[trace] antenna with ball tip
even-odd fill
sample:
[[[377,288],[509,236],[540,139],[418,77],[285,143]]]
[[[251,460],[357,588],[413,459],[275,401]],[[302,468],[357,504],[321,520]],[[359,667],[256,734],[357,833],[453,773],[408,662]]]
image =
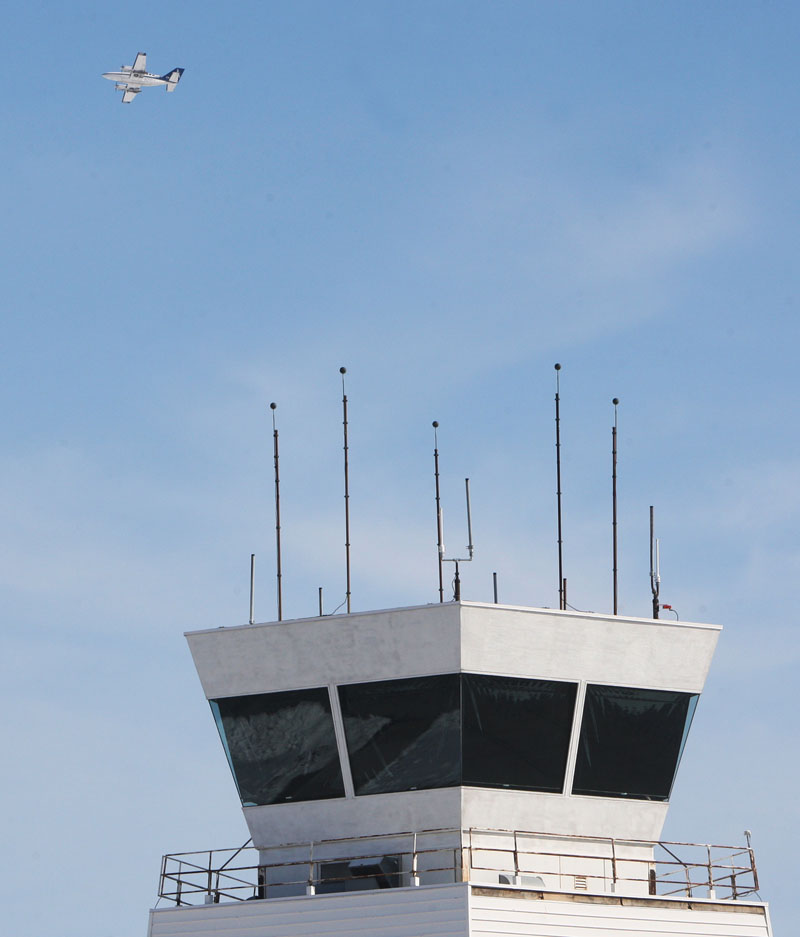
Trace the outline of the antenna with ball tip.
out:
[[[432,424],[434,431],[434,441],[435,495],[437,526],[437,543],[438,565],[439,593],[439,600],[441,604],[444,601],[443,596],[443,558],[444,552],[442,515],[440,497],[439,466],[438,439],[438,430],[439,422],[434,420]]]
[[[563,572],[562,510],[561,471],[560,436],[560,374],[561,364],[557,362],[554,366],[556,376],[555,413],[556,435],[557,498],[558,561],[559,609],[566,609],[565,585]]]
[[[618,564],[617,513],[617,408],[620,400],[615,397],[612,401],[614,408],[614,424],[612,430],[612,538],[613,568],[613,614],[618,615]]]
[[[346,608],[348,615],[351,611],[351,577],[350,554],[350,522],[349,499],[349,460],[347,398],[345,391],[345,379],[346,369],[343,365],[339,370],[341,375],[342,385],[343,424],[344,454],[344,489],[345,511],[345,541],[346,563]]]
[[[281,546],[280,501],[279,450],[279,439],[275,416],[277,404],[273,402],[269,404],[272,412],[273,434],[275,494],[276,564],[277,574],[277,609],[278,621],[282,621],[282,579]]]

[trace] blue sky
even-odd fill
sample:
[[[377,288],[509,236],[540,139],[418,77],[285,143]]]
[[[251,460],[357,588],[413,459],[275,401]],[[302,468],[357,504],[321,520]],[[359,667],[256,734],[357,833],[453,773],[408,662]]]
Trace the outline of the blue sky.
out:
[[[726,628],[684,757],[665,837],[736,844],[750,827],[777,933],[800,918],[792,861],[798,832],[796,699],[796,583],[800,572],[797,401],[798,9],[787,2],[410,2],[61,4],[31,1],[4,13],[2,126],[3,416],[0,499],[6,720],[4,909],[15,935],[143,935],[162,853],[236,845],[247,837],[230,778],[182,636],[184,630],[246,621],[249,553],[258,554],[257,619],[274,617],[270,402],[277,401],[282,455],[286,616],[313,614],[320,584],[332,608],[344,597],[339,372],[346,364],[351,422],[354,609],[413,604],[436,599],[431,420],[439,419],[448,546],[461,543],[463,478],[471,477],[477,561],[464,574],[464,597],[488,601],[495,569],[503,602],[556,605],[553,362],[562,362],[565,564],[571,603],[581,609],[610,610],[610,432],[613,396],[619,396],[621,612],[647,615],[648,507],[654,503],[662,551],[663,596],[685,619],[719,622]],[[125,107],[101,73],[130,62],[140,49],[152,71],[187,68],[175,95],[153,88]]]

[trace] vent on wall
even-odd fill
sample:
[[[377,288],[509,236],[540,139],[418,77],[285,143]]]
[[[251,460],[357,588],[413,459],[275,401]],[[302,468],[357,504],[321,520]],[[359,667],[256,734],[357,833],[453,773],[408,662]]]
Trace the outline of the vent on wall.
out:
[[[510,885],[516,885],[531,888],[541,889],[545,887],[544,879],[537,875],[517,875],[499,874],[498,878],[499,884]]]
[[[586,891],[588,887],[587,877],[583,875],[576,875],[574,878],[574,889]]]

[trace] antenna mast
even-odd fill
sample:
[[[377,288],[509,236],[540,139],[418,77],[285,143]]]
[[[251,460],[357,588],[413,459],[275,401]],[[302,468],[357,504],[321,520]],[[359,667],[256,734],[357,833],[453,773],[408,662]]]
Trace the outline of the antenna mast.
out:
[[[279,452],[279,444],[278,431],[276,425],[275,412],[277,404],[273,401],[269,406],[272,411],[275,490],[276,567],[277,571],[277,611],[278,621],[282,621],[282,578],[281,545],[280,502]]]
[[[340,373],[342,377],[342,404],[343,408],[344,470],[345,529],[346,575],[346,608],[348,615],[351,611],[351,578],[350,555],[350,520],[349,497],[349,459],[348,434],[347,397],[345,391],[345,381],[346,367],[340,367]]]
[[[617,408],[620,400],[615,397],[612,401],[614,408],[614,424],[612,430],[612,528],[613,578],[613,614],[618,615],[618,551],[617,528]]]
[[[659,616],[660,569],[658,540],[654,539],[654,508],[650,505],[650,580],[652,596],[653,618],[658,620]]]
[[[556,376],[555,413],[556,435],[557,498],[558,560],[558,576],[559,608],[563,610],[566,606],[565,584],[563,574],[562,509],[561,474],[560,435],[560,374],[561,364],[557,362],[554,366]]]
[[[438,421],[433,421],[432,425],[434,429],[434,441],[435,495],[437,526],[438,579],[439,581],[439,602],[443,604],[443,558],[444,552],[442,515],[440,497],[439,464],[438,441]]]

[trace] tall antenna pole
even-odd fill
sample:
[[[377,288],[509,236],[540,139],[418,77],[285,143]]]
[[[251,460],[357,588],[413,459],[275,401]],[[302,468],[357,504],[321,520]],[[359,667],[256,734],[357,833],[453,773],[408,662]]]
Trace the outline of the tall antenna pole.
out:
[[[346,574],[346,605],[347,613],[351,613],[351,578],[350,555],[350,519],[349,496],[349,459],[348,434],[347,397],[345,391],[345,381],[346,367],[340,367],[340,373],[342,377],[342,389],[343,395],[342,399],[343,411],[344,467],[345,530]]]
[[[554,366],[556,374],[555,414],[556,436],[557,497],[558,561],[559,609],[566,609],[566,602],[563,571],[562,509],[561,474],[560,433],[560,374],[561,364],[557,362]]]
[[[659,605],[660,575],[658,559],[658,543],[654,536],[654,508],[650,505],[650,580],[652,596],[653,619],[659,619]]]
[[[276,562],[277,584],[277,613],[278,621],[282,621],[282,577],[281,544],[280,501],[279,450],[279,440],[275,417],[276,403],[272,402],[270,406],[272,411],[274,462],[275,496]]]
[[[614,408],[614,424],[612,430],[612,538],[613,568],[613,614],[618,615],[618,550],[617,527],[617,408],[620,400],[615,397],[612,401]]]
[[[440,497],[439,464],[438,441],[438,421],[433,421],[435,447],[434,452],[435,480],[435,495],[437,526],[438,580],[439,578],[439,601],[443,604],[443,557],[444,549],[443,540],[442,517]]]

